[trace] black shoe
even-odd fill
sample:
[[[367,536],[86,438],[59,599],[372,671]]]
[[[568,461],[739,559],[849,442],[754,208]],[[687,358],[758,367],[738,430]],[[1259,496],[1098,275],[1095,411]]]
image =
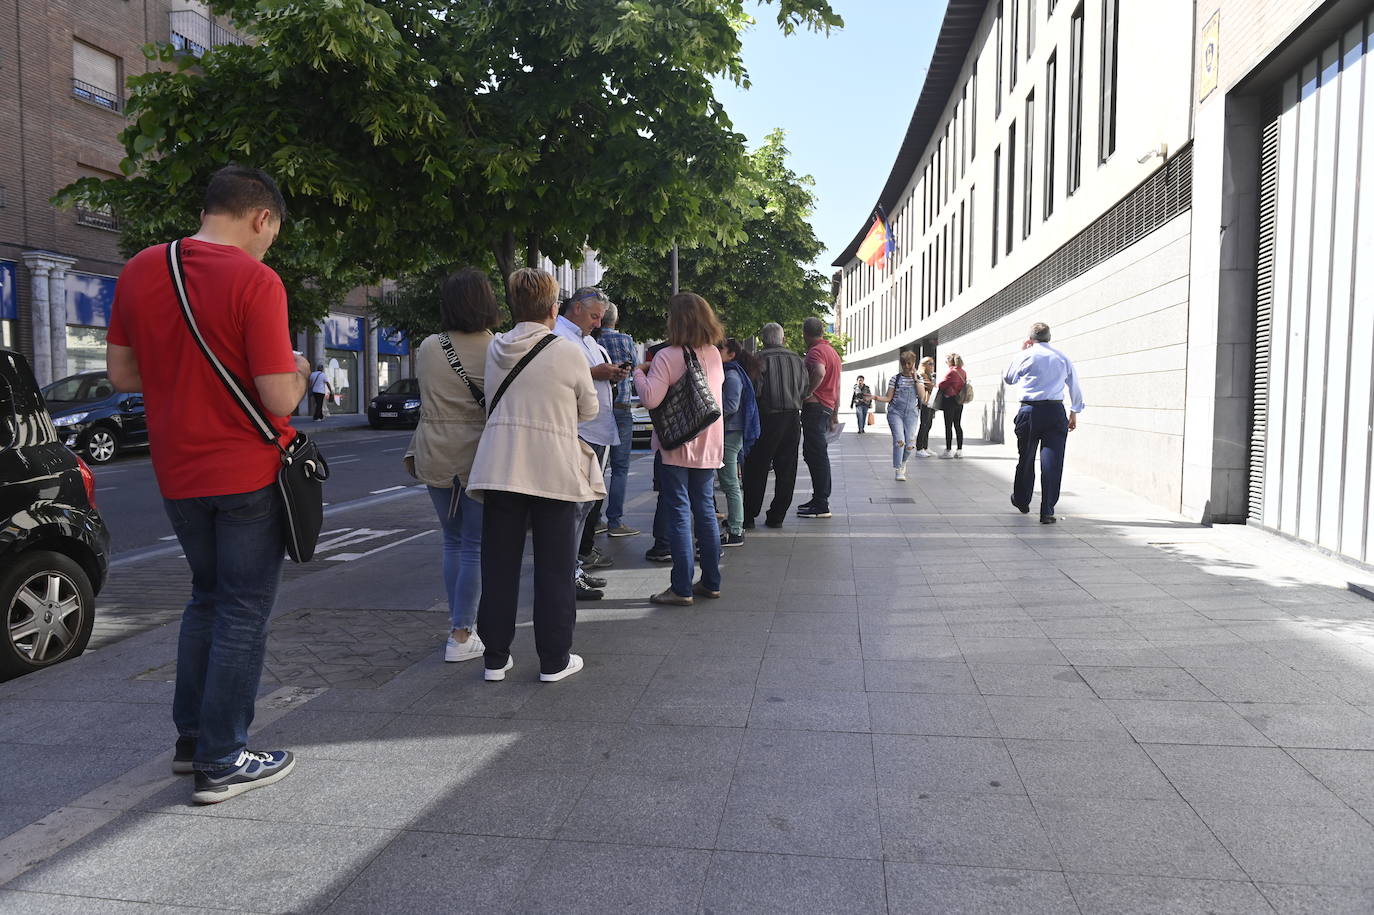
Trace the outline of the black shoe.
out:
[[[783,520],[775,520],[769,519],[765,521],[765,526],[771,529],[781,529],[783,525]]]
[[[652,562],[671,563],[672,559],[671,550],[664,548],[652,548],[645,552],[645,559]]]
[[[608,581],[604,578],[584,574],[578,579],[589,587],[595,589],[604,589]]]
[[[1011,497],[1011,503],[1017,510],[1023,514],[1028,514],[1030,510],[1030,506],[1017,503],[1013,494]]]
[[[748,531],[755,529],[755,523],[753,519],[749,519],[744,521],[742,526],[744,530]]]
[[[600,600],[604,595],[604,591],[598,588],[591,587],[589,583],[583,578],[578,578],[575,583],[576,587],[576,600]]]
[[[1057,521],[1056,516],[1052,515],[1040,515],[1040,524],[1055,524]]]
[[[797,514],[798,517],[823,519],[833,517],[828,507],[814,506],[807,506],[798,509]]]
[[[744,536],[741,534],[727,534],[722,535],[721,541],[722,547],[734,547],[744,545]]]
[[[194,772],[193,760],[196,743],[196,737],[178,737],[175,746],[174,757],[172,763],[172,773],[177,774],[190,774]]]

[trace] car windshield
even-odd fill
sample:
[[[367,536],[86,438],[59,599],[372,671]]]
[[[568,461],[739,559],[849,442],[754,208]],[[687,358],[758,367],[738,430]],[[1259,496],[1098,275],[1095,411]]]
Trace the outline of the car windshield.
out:
[[[384,393],[396,395],[419,395],[418,380],[410,377],[396,381],[386,389]]]
[[[71,376],[55,382],[43,389],[43,397],[50,402],[73,403],[91,403],[106,399],[115,393],[112,384],[104,373]]]

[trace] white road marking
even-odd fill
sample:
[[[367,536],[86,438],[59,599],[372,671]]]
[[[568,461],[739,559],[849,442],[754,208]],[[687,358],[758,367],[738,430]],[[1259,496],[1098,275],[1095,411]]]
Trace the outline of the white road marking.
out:
[[[173,541],[177,539],[177,535],[172,535],[170,536],[165,536],[158,539],[161,541]]]
[[[355,458],[358,456],[355,454],[344,454],[335,456],[335,460],[340,459]]]
[[[399,452],[405,450],[403,447],[398,447],[396,448],[383,449],[381,453],[390,453]]]
[[[360,528],[347,532],[340,533],[332,539],[317,544],[315,553],[321,553],[347,546],[352,546],[370,540],[392,535],[401,532],[401,529],[387,530],[374,530],[366,528]]]
[[[362,553],[342,553],[325,558],[331,561],[350,561],[370,556],[435,532],[431,529],[373,549]]]
[[[406,489],[407,487],[399,485],[382,489],[371,491],[371,495],[379,495]]]
[[[360,461],[362,459],[355,457],[340,459],[338,458],[326,459],[331,467]]]

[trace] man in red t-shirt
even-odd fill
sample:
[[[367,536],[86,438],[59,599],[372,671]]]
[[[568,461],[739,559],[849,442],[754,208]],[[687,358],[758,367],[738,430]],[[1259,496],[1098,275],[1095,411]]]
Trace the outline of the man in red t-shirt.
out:
[[[825,325],[819,317],[808,317],[803,323],[803,333],[807,347],[805,362],[809,380],[807,392],[803,400],[801,419],[803,437],[802,451],[812,482],[812,498],[797,509],[797,516],[807,518],[831,518],[829,503],[831,491],[831,470],[828,454],[828,434],[837,423],[841,362],[837,352],[824,336]]]
[[[108,332],[107,371],[117,390],[143,393],[152,461],[167,512],[192,572],[192,592],[181,622],[173,716],[178,733],[172,771],[195,774],[194,802],[212,804],[287,776],[295,761],[290,751],[248,751],[246,743],[258,689],[270,616],[280,575],[286,534],[283,506],[273,484],[280,465],[277,449],[265,443],[235,402],[190,333],[171,281],[165,244],[135,254],[119,276]],[[206,191],[200,231],[181,245],[187,296],[206,343],[229,371],[250,386],[287,445],[294,435],[288,417],[304,395],[309,364],[291,348],[284,287],[276,273],[261,262],[280,229],[286,206],[276,183],[264,172],[230,165],[216,172]]]

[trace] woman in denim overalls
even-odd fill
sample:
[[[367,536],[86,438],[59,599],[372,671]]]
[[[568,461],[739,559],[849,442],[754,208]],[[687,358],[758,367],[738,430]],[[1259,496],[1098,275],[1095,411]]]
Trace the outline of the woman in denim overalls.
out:
[[[903,351],[899,357],[900,371],[888,384],[886,396],[874,395],[874,399],[888,404],[887,418],[893,441],[893,464],[896,481],[906,481],[906,464],[909,457],[916,449],[915,439],[918,427],[919,403],[918,381],[915,374],[917,359],[915,352]]]

